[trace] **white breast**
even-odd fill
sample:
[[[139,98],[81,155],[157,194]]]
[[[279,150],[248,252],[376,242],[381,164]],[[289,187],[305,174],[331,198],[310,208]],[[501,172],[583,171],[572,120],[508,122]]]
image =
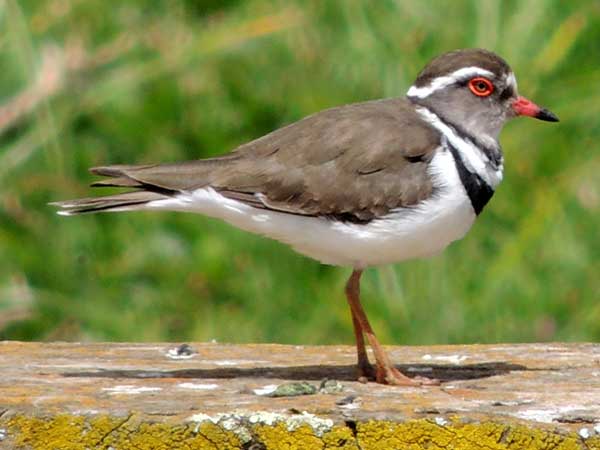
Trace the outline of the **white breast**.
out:
[[[462,238],[472,225],[475,215],[465,190],[459,178],[453,158],[448,150],[439,148],[430,164],[430,173],[433,177],[435,190],[434,196],[415,207],[395,210],[386,216],[364,224],[345,223],[321,218],[295,215],[255,208],[244,203],[223,196],[211,188],[203,188],[171,198],[148,203],[146,208],[194,212],[222,219],[236,227],[286,243],[302,254],[327,264],[359,268],[397,262],[409,259],[425,257],[438,253],[453,241]]]

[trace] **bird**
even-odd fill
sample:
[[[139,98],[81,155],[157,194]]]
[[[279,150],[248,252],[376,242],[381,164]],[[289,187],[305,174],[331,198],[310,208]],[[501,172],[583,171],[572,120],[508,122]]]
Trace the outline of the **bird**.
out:
[[[395,366],[377,338],[360,301],[360,279],[364,269],[438,254],[452,242],[464,237],[493,195],[503,177],[504,159],[499,140],[500,131],[508,120],[518,116],[527,116],[550,122],[559,121],[555,114],[518,94],[516,76],[505,60],[491,51],[476,48],[454,50],[435,57],[424,67],[404,97],[372,100],[335,107],[315,113],[216,157],[164,164],[114,165],[91,168],[91,173],[105,178],[90,186],[126,188],[124,193],[56,202],[60,215],[146,210],[160,210],[197,213],[219,219],[243,230],[282,242],[301,254],[328,265],[349,267],[352,271],[345,287],[345,296],[350,309],[356,343],[358,380],[404,386],[439,385],[439,380],[405,375]],[[368,360],[367,343],[373,351],[374,365]]]

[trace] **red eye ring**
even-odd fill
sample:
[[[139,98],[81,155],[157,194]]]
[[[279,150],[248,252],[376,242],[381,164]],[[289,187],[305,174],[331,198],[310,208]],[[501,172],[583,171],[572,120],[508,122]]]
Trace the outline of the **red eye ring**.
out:
[[[486,97],[490,95],[494,90],[494,86],[491,81],[486,78],[482,77],[476,77],[471,79],[468,84],[469,88],[474,95],[481,97]]]

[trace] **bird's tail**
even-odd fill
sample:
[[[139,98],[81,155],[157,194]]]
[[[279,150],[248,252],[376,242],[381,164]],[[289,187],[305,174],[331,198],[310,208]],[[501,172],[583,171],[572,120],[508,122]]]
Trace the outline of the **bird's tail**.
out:
[[[132,169],[136,169],[144,166],[109,166],[89,169],[92,173],[108,177],[108,179],[93,183],[92,187],[118,187],[131,188],[136,190],[113,195],[77,199],[50,203],[51,205],[59,208],[58,214],[67,216],[79,214],[112,211],[125,211],[143,209],[150,202],[169,198],[173,194],[170,190],[147,184],[129,176],[127,172]]]
[[[152,201],[164,199],[169,197],[163,194],[147,191],[133,191],[114,195],[97,197],[84,198],[50,203],[50,205],[55,206],[59,208],[58,214],[66,216],[88,213],[115,211],[125,211],[143,209],[146,204]]]

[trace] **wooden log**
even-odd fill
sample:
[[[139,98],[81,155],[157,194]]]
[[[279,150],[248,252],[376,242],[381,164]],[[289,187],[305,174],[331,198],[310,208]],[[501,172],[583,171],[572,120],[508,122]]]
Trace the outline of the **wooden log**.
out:
[[[104,343],[84,344],[2,342],[0,346],[0,448],[15,449],[282,449],[506,449],[600,449],[600,346],[589,344],[480,345],[388,348],[392,358],[406,374],[440,378],[440,387],[392,387],[354,381],[354,347],[336,346],[230,345],[197,342],[189,345]]]

